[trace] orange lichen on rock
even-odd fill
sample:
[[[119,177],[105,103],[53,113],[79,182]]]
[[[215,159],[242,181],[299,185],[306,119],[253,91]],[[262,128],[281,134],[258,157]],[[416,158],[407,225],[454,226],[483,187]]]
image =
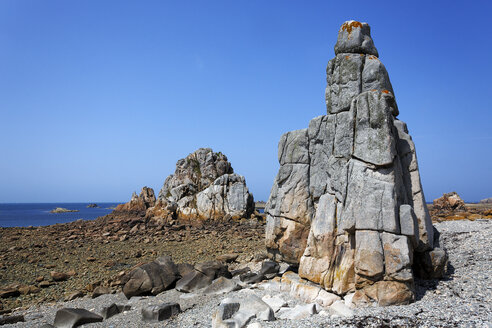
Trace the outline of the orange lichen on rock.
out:
[[[381,91],[383,93],[388,94],[391,92],[385,89]]]
[[[342,25],[341,30],[346,30],[350,35],[351,33],[353,28],[361,28],[363,24],[357,21],[349,21],[351,22],[346,22]]]
[[[367,59],[374,59],[372,60],[377,59],[377,57],[373,55],[371,55],[367,57],[369,58]]]

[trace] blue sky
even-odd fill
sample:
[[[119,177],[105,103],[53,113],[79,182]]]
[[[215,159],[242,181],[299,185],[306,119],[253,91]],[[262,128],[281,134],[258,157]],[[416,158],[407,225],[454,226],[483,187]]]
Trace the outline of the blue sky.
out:
[[[166,176],[174,172],[176,161],[200,147],[210,147],[227,155],[236,172],[245,176],[249,187],[257,200],[267,200],[277,169],[277,143],[282,133],[307,126],[310,119],[325,113],[324,95],[326,63],[335,55],[333,49],[340,24],[351,19],[368,22],[382,61],[389,72],[400,110],[400,119],[406,121],[416,144],[423,186],[428,202],[453,189],[469,202],[492,196],[492,116],[491,112],[492,40],[489,29],[492,6],[489,1],[346,1],[103,1],[1,0],[0,7],[0,202],[127,201],[133,191],[147,185],[159,191]]]

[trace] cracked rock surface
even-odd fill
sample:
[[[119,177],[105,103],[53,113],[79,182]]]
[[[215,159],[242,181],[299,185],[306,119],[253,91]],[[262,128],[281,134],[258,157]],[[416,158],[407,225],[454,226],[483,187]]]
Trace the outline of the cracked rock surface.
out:
[[[266,246],[272,259],[288,262],[299,266],[299,275],[341,296],[355,292],[354,302],[360,305],[382,305],[407,304],[415,300],[414,276],[431,278],[442,276],[447,259],[446,250],[442,249],[430,218],[421,184],[415,147],[405,123],[397,119],[399,112],[387,71],[379,58],[367,23],[348,21],[341,26],[335,48],[336,57],[329,61],[326,72],[327,76],[326,98],[327,114],[312,119],[308,128],[285,133],[280,140],[278,148],[279,170],[265,209],[267,215]]]

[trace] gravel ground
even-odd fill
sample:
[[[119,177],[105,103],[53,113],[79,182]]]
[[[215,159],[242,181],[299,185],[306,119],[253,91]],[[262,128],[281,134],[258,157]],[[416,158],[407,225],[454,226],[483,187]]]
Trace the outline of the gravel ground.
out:
[[[376,307],[355,310],[355,316],[351,318],[334,318],[318,315],[314,315],[306,319],[293,321],[283,320],[268,322],[261,322],[262,327],[374,327],[492,327],[492,286],[489,279],[492,274],[492,241],[490,237],[492,228],[492,220],[480,220],[472,221],[464,220],[435,223],[436,228],[440,231],[443,244],[448,250],[450,259],[447,276],[442,280],[416,281],[417,302],[406,306]],[[87,325],[84,327],[141,327],[143,323],[141,320],[140,309],[148,304],[167,302],[178,302],[184,312],[170,320],[153,324],[145,324],[145,327],[210,327],[212,314],[225,295],[211,296],[191,296],[172,290],[153,297],[131,298],[132,310],[109,319],[101,323]],[[125,304],[129,301],[120,293],[111,295],[104,295],[95,299],[83,298],[69,302],[28,308],[30,309],[14,314],[24,314],[27,322],[4,326],[27,327],[38,327],[44,323],[53,323],[56,310],[62,307],[80,307],[97,312],[103,307],[114,303]],[[251,292],[261,296],[274,293],[257,289],[232,292],[226,296],[244,297]],[[284,294],[284,299],[289,300],[289,305],[293,306],[299,302]]]

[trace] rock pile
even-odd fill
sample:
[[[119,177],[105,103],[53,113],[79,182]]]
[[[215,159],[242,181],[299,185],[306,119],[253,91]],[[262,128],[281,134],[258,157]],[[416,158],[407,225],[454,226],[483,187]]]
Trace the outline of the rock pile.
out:
[[[433,206],[435,210],[448,211],[455,211],[466,210],[465,204],[464,202],[459,195],[455,192],[449,192],[451,193],[446,193],[441,197],[433,201]]]
[[[220,152],[216,153],[209,148],[200,148],[177,162],[175,173],[167,177],[156,200],[153,189],[144,187],[139,196],[134,193],[130,202],[118,206],[114,214],[128,214],[144,216],[155,219],[161,223],[167,223],[176,221],[185,222],[192,222],[198,220],[204,221],[206,220],[215,221],[244,218],[248,218],[254,212],[254,200],[246,185],[245,177],[234,173],[232,166],[225,155]]]
[[[327,114],[312,119],[308,128],[289,132],[281,137],[278,149],[280,167],[265,210],[267,214],[266,245],[272,259],[299,265],[299,275],[339,295],[355,292],[354,302],[361,305],[376,303],[380,305],[405,304],[414,300],[414,272],[434,277],[442,275],[447,257],[445,251],[441,249],[427,209],[420,179],[415,147],[404,122],[397,119],[398,109],[387,71],[378,58],[378,53],[371,38],[369,24],[351,21],[343,24],[339,31],[335,51],[336,57],[328,62],[326,96]]]

